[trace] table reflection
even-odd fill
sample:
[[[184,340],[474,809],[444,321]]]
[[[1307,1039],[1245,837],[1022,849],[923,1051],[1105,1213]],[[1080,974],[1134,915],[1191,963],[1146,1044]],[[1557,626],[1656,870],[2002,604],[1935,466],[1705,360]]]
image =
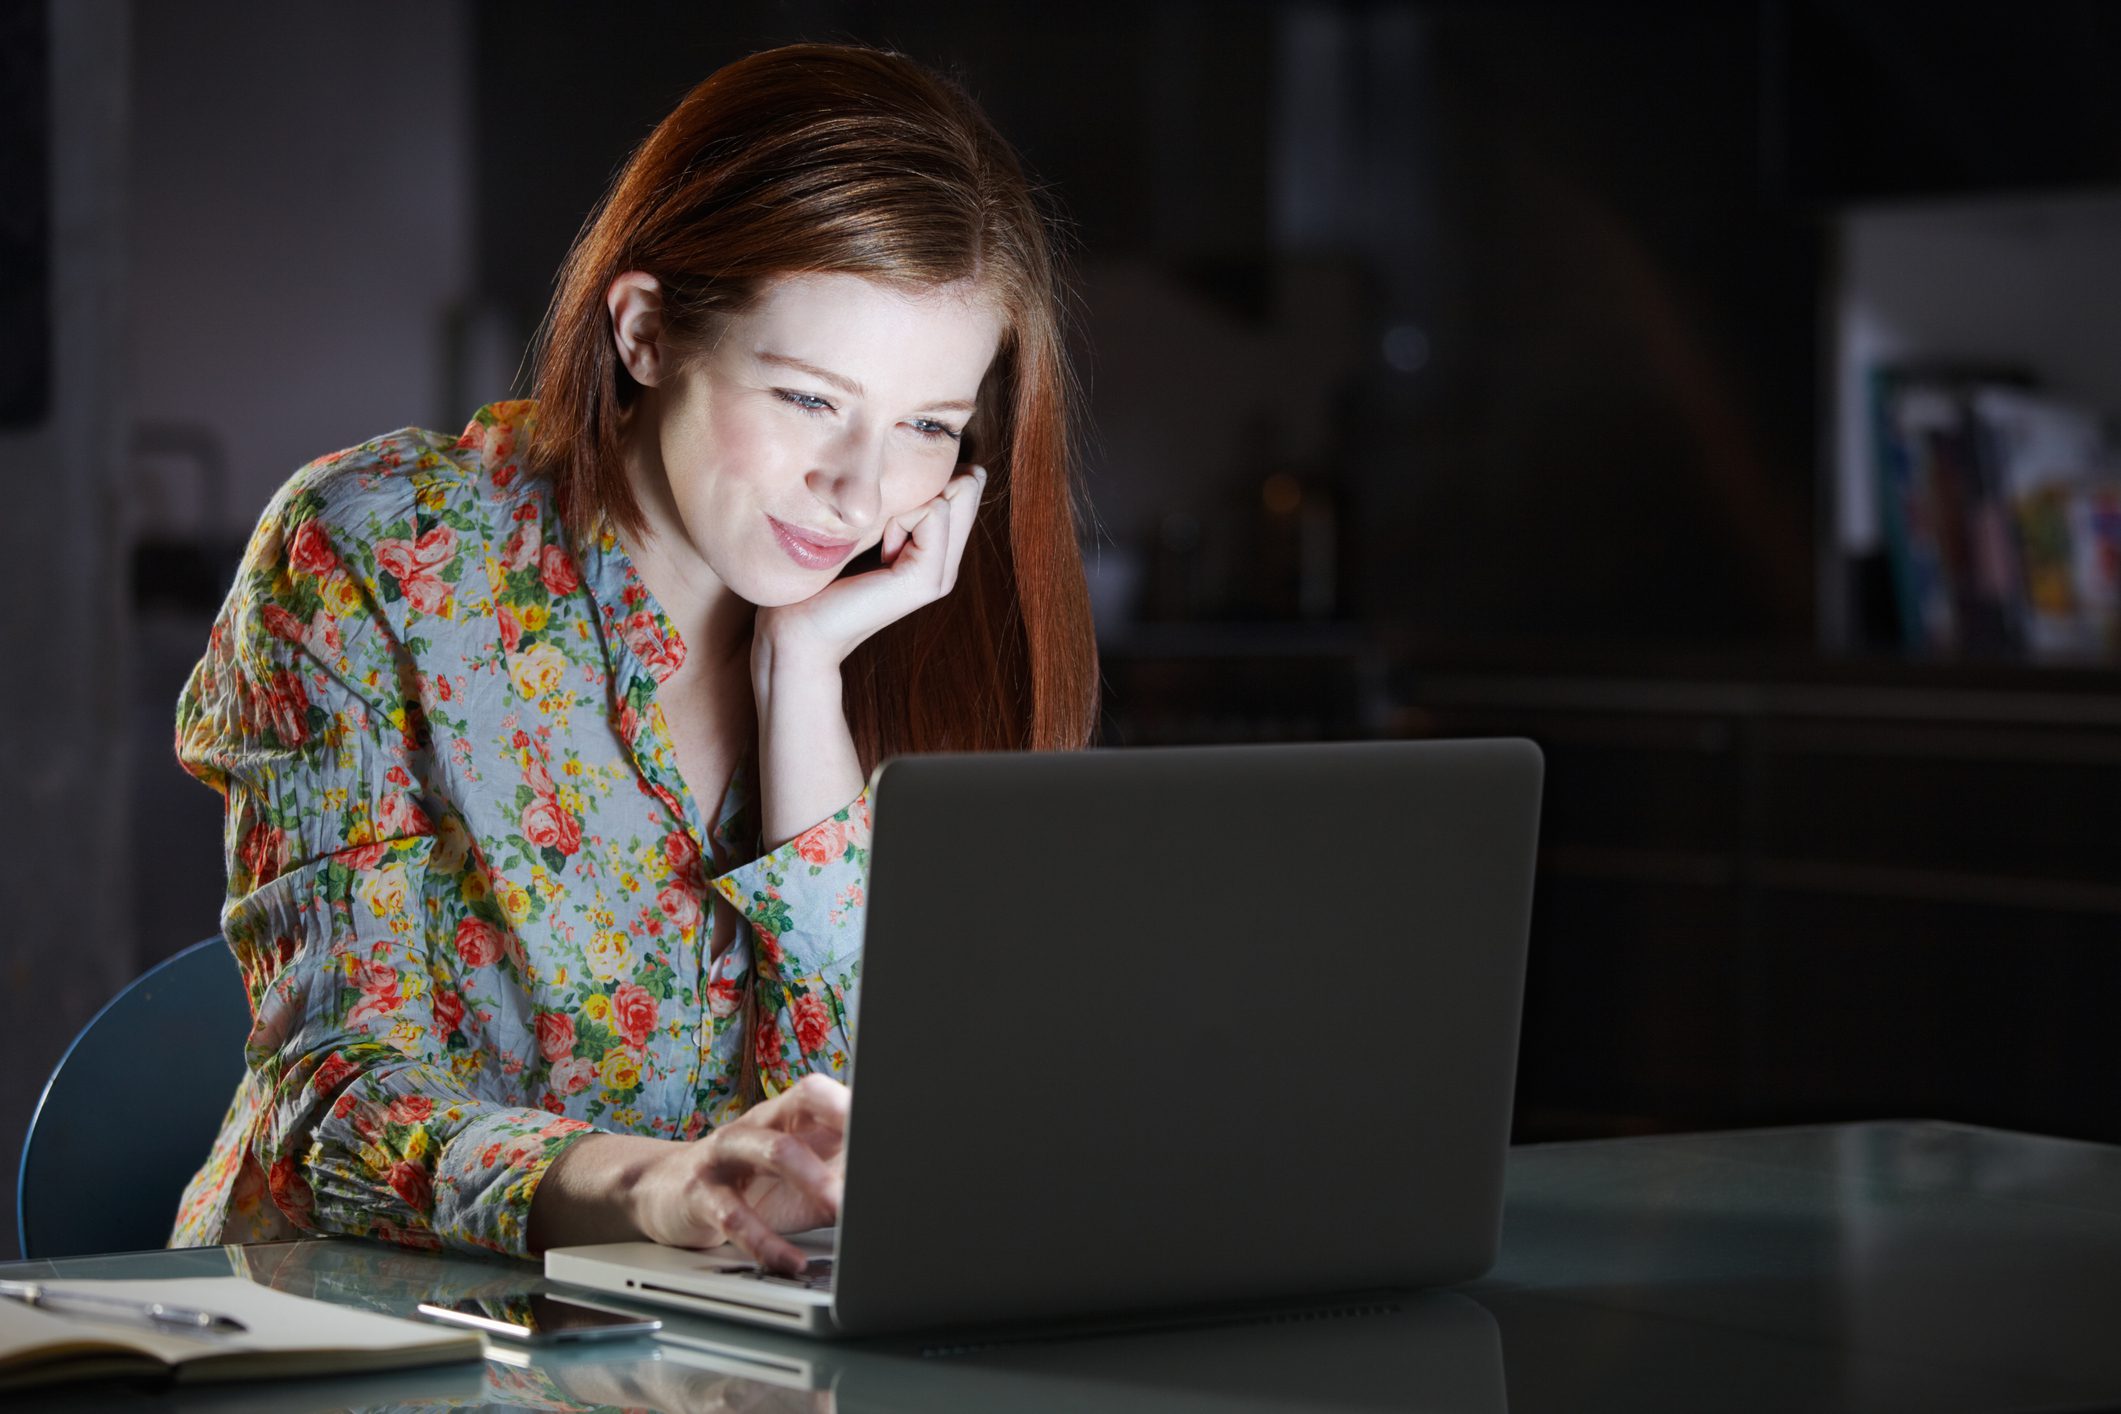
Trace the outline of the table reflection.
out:
[[[1454,1292],[1376,1294],[1292,1305],[1270,1316],[1065,1336],[992,1330],[847,1342],[817,1341],[655,1307],[638,1307],[664,1319],[663,1338],[530,1349],[490,1340],[484,1364],[381,1373],[372,1377],[158,1390],[104,1386],[52,1395],[55,1409],[258,1410],[536,1410],[754,1411],[758,1414],[842,1414],[956,1410],[1099,1411],[1419,1410],[1447,1414],[1500,1414],[1507,1408],[1501,1340],[1494,1320],[1481,1305]],[[172,1253],[125,1254],[51,1264],[55,1276],[171,1275],[168,1262],[182,1262],[187,1276],[226,1271],[293,1294],[403,1316],[423,1302],[505,1298],[561,1288],[526,1263],[404,1250],[356,1239],[329,1239]],[[601,1292],[599,1303],[632,1304]]]

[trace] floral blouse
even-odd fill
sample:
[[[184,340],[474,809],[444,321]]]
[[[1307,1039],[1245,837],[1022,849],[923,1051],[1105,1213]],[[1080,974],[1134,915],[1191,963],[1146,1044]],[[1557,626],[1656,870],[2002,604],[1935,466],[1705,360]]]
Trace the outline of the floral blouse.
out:
[[[459,438],[408,428],[304,466],[268,506],[176,713],[180,762],[225,795],[228,890],[221,926],[245,977],[253,1014],[248,1066],[208,1160],[184,1193],[171,1244],[194,1245],[330,1232],[525,1255],[528,1208],[543,1172],[568,1146],[594,1129],[691,1140],[811,1071],[844,1076],[859,972],[869,824],[865,796],[764,857],[749,755],[708,815],[681,775],[656,695],[687,649],[609,528],[574,544],[556,521],[550,485],[518,464],[536,406],[524,400],[483,407]],[[740,916],[733,943],[714,956],[711,912],[724,904]]]

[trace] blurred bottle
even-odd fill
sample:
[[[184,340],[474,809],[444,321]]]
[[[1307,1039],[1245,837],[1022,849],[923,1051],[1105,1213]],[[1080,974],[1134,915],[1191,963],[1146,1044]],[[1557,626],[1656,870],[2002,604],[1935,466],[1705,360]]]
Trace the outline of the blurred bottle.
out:
[[[1253,528],[1241,599],[1245,616],[1274,621],[1331,619],[1339,607],[1340,500],[1333,480],[1321,466],[1307,466],[1279,452],[1270,433],[1252,439],[1253,458],[1241,480],[1250,503]]]

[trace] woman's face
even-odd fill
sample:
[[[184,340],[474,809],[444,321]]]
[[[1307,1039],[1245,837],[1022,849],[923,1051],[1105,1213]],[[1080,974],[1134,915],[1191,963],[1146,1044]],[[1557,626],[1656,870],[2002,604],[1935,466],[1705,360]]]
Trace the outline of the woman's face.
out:
[[[856,276],[825,274],[777,278],[745,311],[725,321],[711,346],[686,359],[655,387],[652,431],[669,497],[661,506],[666,553],[680,563],[695,555],[730,592],[759,607],[795,603],[819,592],[848,560],[881,540],[887,523],[938,496],[960,462],[960,438],[1002,334],[1001,314],[967,284],[909,292]]]

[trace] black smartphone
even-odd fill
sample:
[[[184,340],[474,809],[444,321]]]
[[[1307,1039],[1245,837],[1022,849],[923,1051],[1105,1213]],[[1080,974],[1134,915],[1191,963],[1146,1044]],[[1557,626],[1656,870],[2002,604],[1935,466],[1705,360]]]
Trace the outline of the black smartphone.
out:
[[[474,1328],[504,1339],[528,1345],[627,1338],[659,1331],[662,1322],[654,1318],[541,1293],[503,1297],[470,1299],[452,1304],[421,1303],[417,1310],[431,1319]]]

